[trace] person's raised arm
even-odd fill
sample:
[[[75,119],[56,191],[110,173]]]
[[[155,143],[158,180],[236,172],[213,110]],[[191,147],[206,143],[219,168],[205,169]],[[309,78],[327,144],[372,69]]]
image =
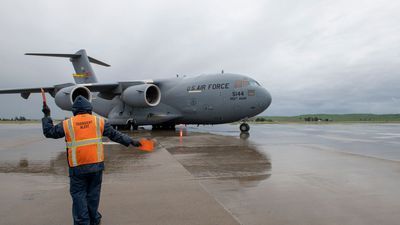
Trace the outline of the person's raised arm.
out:
[[[62,123],[60,123],[54,126],[52,118],[50,116],[50,111],[49,107],[45,104],[43,106],[42,112],[44,113],[44,117],[42,119],[42,125],[43,133],[46,138],[52,138],[56,139],[64,137],[65,135]]]

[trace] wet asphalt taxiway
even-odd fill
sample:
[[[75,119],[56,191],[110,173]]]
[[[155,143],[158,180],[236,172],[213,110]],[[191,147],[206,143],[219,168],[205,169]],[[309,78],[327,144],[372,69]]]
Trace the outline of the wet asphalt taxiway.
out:
[[[101,211],[103,215],[103,224],[255,224],[372,224],[398,224],[400,220],[400,125],[394,124],[296,125],[273,125],[252,125],[250,135],[240,135],[235,125],[177,127],[176,131],[161,131],[139,130],[127,134],[138,137],[151,137],[157,140],[157,149],[151,153],[144,153],[113,143],[105,143],[106,167],[101,198]],[[72,224],[64,140],[44,139],[39,124],[26,125],[0,125],[0,224]]]

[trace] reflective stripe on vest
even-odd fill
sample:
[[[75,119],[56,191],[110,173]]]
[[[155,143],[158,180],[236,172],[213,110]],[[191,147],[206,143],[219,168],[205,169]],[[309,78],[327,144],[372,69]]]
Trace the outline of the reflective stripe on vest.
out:
[[[102,142],[102,138],[95,138],[91,139],[88,139],[80,141],[71,142],[67,142],[67,148],[70,148],[84,146],[94,144],[101,144]]]
[[[96,123],[96,131],[97,147],[97,151],[98,161],[100,162],[104,160],[102,160],[103,150],[102,139],[102,135],[100,127],[100,119],[97,117],[95,117]]]
[[[72,141],[70,142],[73,147],[69,148],[71,149],[71,153],[72,165],[73,167],[79,165],[77,164],[76,149],[75,144],[76,140],[75,138],[75,134],[72,123],[73,122],[73,118],[72,118],[67,121],[68,125],[68,128],[70,136]]]
[[[67,125],[65,128],[66,137],[69,137],[70,141],[66,140],[66,145],[70,152],[69,164],[72,167],[78,166],[84,164],[102,162],[104,157],[103,147],[102,140],[102,125],[105,123],[101,124],[101,119],[96,116],[89,115],[92,122],[94,117],[95,121],[95,133],[96,137],[83,139],[84,140],[77,140],[77,136],[75,132],[82,132],[84,131],[74,130],[74,117],[67,120],[65,125]],[[97,156],[96,161],[91,161],[87,162],[87,161],[82,162],[82,158],[78,159],[79,155],[84,154],[86,152],[80,152],[80,154],[76,153],[79,151],[86,151],[79,148],[81,147],[88,146],[92,144]],[[92,151],[88,152],[85,154],[91,154]]]

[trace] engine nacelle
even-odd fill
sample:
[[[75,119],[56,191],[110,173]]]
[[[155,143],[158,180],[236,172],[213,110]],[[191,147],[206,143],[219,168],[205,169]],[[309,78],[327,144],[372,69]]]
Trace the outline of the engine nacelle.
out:
[[[161,97],[161,92],[159,88],[155,85],[153,84],[140,84],[142,85],[137,85],[129,87],[130,88],[125,89],[121,96],[121,99],[127,104],[134,107],[152,107],[156,106],[160,103]]]
[[[71,87],[66,87],[58,91],[55,96],[55,102],[57,106],[64,110],[72,110],[72,105],[76,97],[80,95],[84,97],[90,101],[91,103],[92,97],[91,93],[89,89],[83,86],[69,86]]]

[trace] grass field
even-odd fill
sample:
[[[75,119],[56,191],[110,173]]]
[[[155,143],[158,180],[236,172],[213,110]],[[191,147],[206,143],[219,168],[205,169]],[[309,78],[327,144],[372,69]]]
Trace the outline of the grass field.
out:
[[[33,120],[19,121],[11,120],[13,121],[9,120],[5,121],[4,120],[0,120],[0,124],[32,124],[41,123],[41,121],[39,120]]]
[[[307,114],[309,115],[289,116],[263,116],[257,117],[252,121],[256,122],[277,123],[314,123],[318,122],[319,123],[400,123],[400,114],[386,114],[382,115],[374,114]]]

